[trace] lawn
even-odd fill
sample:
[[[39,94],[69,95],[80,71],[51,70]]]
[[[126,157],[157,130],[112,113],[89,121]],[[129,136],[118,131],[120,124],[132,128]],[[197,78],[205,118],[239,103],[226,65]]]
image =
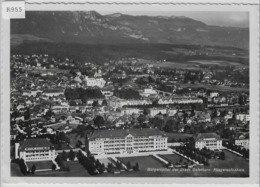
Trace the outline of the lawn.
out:
[[[53,164],[53,162],[51,161],[31,161],[33,162],[29,161],[31,162],[26,162],[27,165],[29,169],[34,165],[36,166],[36,171],[39,170],[47,169],[51,169]]]
[[[190,163],[190,161],[184,158],[183,158],[180,156],[176,154],[170,154],[168,155],[162,155],[163,158],[166,158],[173,164],[180,161],[181,157],[183,161],[183,164],[185,162]]]
[[[97,159],[101,162],[100,163],[105,165],[106,168],[109,162],[110,163],[112,162],[110,160],[106,158],[101,158],[103,159]]]
[[[36,172],[34,176],[39,177],[43,176],[50,177],[83,177],[90,176],[86,169],[77,161],[67,161],[69,162],[64,162],[66,167],[69,166],[70,170],[69,172],[67,171],[52,171],[40,172]]]
[[[229,152],[224,151],[226,156],[226,160],[212,159],[209,160],[210,166],[195,166],[195,168],[185,169],[176,169],[165,171],[147,171],[146,167],[147,168],[159,168],[157,169],[163,168],[161,163],[159,161],[155,160],[151,157],[127,157],[121,158],[126,164],[129,160],[132,165],[137,162],[139,163],[140,171],[128,172],[123,172],[120,174],[116,175],[109,173],[95,176],[98,177],[249,177],[249,162],[243,158]],[[244,171],[228,171],[218,172],[214,171],[214,168],[221,169],[244,169]],[[176,155],[163,155],[170,159],[179,161],[180,156]]]
[[[232,169],[230,168],[237,169],[242,169],[245,171],[241,172],[233,171],[228,171],[222,172],[220,173],[216,172],[217,175],[224,176],[235,176],[248,177],[249,175],[249,161],[245,160],[245,159],[234,154],[230,152],[224,150],[225,156],[225,160],[214,159],[210,159],[209,161],[210,165],[209,168],[215,169],[213,168],[222,169]]]
[[[204,88],[209,90],[224,91],[229,92],[229,91],[233,92],[237,91],[238,92],[248,92],[249,90],[249,88],[241,88],[225,86],[217,85],[204,84],[196,82],[195,84],[182,83],[178,83],[175,85],[184,87],[189,88],[189,87],[192,88]]]
[[[11,163],[11,176],[24,176],[21,171],[19,165],[16,163]]]
[[[129,161],[133,167],[136,163],[138,163],[140,171],[147,171],[147,168],[163,168],[163,164],[159,161],[151,156],[140,156],[136,157],[123,157],[119,158],[124,162],[125,166]]]

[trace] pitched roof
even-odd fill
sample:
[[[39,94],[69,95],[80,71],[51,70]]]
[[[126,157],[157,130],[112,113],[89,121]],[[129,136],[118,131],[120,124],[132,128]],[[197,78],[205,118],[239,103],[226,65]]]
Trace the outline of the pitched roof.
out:
[[[46,139],[42,138],[38,139],[25,139],[21,144],[19,148],[20,151],[31,150],[46,150],[53,149],[53,145]]]
[[[195,141],[198,141],[206,139],[213,139],[213,138],[217,140],[220,140],[221,139],[220,136],[215,133],[199,133],[194,136]]]
[[[138,136],[153,136],[158,135],[165,136],[167,135],[158,129],[154,128],[146,128],[144,129],[130,129],[122,130],[124,129],[106,130],[97,130],[91,135],[90,140],[93,140],[97,138],[116,138],[116,137],[120,138],[124,138],[128,135],[130,134],[135,137]]]

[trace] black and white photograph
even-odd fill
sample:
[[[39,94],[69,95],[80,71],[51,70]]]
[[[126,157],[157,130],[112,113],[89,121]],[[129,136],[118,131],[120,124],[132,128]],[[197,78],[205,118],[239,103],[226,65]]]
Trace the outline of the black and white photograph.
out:
[[[132,10],[95,9],[77,10],[26,10],[24,19],[10,19],[10,52],[8,66],[10,97],[7,113],[10,115],[7,134],[10,150],[4,150],[9,154],[6,163],[10,168],[10,178],[46,178],[50,181],[54,178],[82,178],[86,181],[90,178],[147,178],[197,178],[220,178],[247,179],[251,178],[252,156],[252,149],[258,150],[257,144],[252,145],[252,140],[258,140],[252,134],[252,124],[258,131],[256,116],[251,108],[252,100],[260,102],[252,96],[252,87],[260,88],[252,83],[252,64],[258,61],[252,62],[251,34],[250,19],[250,11],[215,10],[188,11],[184,9],[176,11],[162,10],[142,10],[133,8]]]

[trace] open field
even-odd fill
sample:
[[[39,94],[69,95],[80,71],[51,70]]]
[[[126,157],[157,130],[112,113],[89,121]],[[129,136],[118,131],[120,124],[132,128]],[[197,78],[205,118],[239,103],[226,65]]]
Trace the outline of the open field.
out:
[[[245,159],[234,154],[230,152],[224,150],[225,156],[225,160],[214,159],[210,159],[209,161],[210,165],[209,168],[214,169],[214,168],[223,169],[241,169],[245,171],[229,171],[217,173],[216,174],[220,176],[235,176],[239,177],[240,176],[244,177],[249,176],[249,161],[245,160]]]
[[[174,69],[179,69],[194,70],[198,70],[203,69],[199,66],[202,65],[210,65],[227,66],[246,67],[248,67],[248,65],[242,64],[243,63],[221,60],[197,60],[183,61],[177,62],[179,61],[173,61],[159,62],[148,60],[143,59],[139,59],[138,64],[149,64],[154,66],[155,67],[165,68]]]
[[[236,155],[226,151],[224,151],[226,156],[226,160],[212,159],[209,160],[211,166],[197,166],[193,168],[188,169],[182,168],[167,169],[162,167],[162,164],[158,161],[148,157],[144,157],[140,158],[140,157],[123,158],[126,162],[130,161],[132,163],[139,162],[140,171],[136,172],[123,172],[120,174],[116,175],[109,173],[95,176],[98,177],[249,177],[249,162],[244,159],[244,158],[236,156]],[[175,160],[179,160],[178,155],[164,155],[170,159]],[[217,173],[216,169],[238,169],[241,171],[223,171],[219,170]],[[147,168],[151,168],[156,169],[152,171],[148,171]]]
[[[169,155],[163,155],[163,159],[164,157],[167,158],[170,162],[171,160],[172,165],[173,164],[180,161],[181,157],[182,159],[184,164],[184,162],[185,162],[189,163],[190,161],[184,158],[182,158],[182,157],[176,154],[171,154]]]
[[[53,164],[53,162],[51,161],[35,161],[31,162],[26,162],[27,165],[29,169],[34,165],[36,166],[36,171],[39,170],[51,169]]]
[[[212,85],[199,83],[195,82],[197,83],[191,84],[178,83],[175,85],[180,86],[181,86],[185,88],[189,87],[192,88],[204,88],[210,90],[224,91],[231,92],[229,91],[234,92],[249,92],[249,88],[240,88],[224,86],[216,85]]]
[[[11,176],[24,176],[21,171],[19,165],[16,163],[11,163]]]
[[[70,170],[71,171],[55,171],[37,172],[32,176],[41,177],[45,177],[43,176],[50,177],[83,177],[90,176],[86,169],[77,161],[67,161],[69,162],[64,162],[64,163],[66,167],[69,166]]]
[[[106,168],[109,162],[110,164],[111,162],[109,159],[105,158],[100,158],[102,159],[97,159],[101,162],[100,163],[105,165]]]
[[[248,65],[245,65],[238,62],[227,61],[221,60],[192,60],[187,62],[196,64],[201,65],[211,65],[226,66],[231,66],[244,67],[248,67]]]
[[[123,157],[119,158],[125,163],[123,164],[127,164],[129,161],[133,167],[137,162],[139,165],[140,172],[141,171],[147,171],[147,168],[163,168],[163,163],[162,163],[156,159],[151,156],[142,156],[138,157]]]
[[[94,177],[249,177],[249,162],[243,158],[231,153],[224,150],[226,159],[225,160],[213,159],[209,159],[210,166],[197,166],[194,168],[188,169],[184,169],[180,168],[170,169],[164,168],[162,163],[150,156],[132,157],[125,157],[121,158],[125,164],[129,161],[133,167],[138,161],[140,171],[122,172],[116,175],[111,173],[107,173],[93,176]],[[80,163],[76,161],[72,161],[68,162],[65,162],[65,166],[69,166],[70,170],[69,172],[65,171],[42,171],[37,172],[33,175],[28,175],[39,177],[39,176],[54,177],[83,177],[90,176]],[[18,165],[14,163],[11,163],[11,176],[22,176]],[[173,154],[169,155],[163,155],[173,161],[179,161],[180,156]],[[240,171],[221,171],[221,169],[234,169]],[[105,159],[104,161],[100,159],[101,163],[105,163]],[[149,171],[147,168],[154,169]]]

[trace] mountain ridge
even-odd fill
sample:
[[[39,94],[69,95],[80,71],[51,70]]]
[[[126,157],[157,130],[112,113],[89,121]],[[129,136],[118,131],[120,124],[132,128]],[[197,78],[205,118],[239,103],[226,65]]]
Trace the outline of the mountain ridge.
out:
[[[26,19],[22,20],[11,20],[11,34],[17,34],[13,39],[20,35],[31,35],[35,37],[44,38],[50,41],[57,42],[80,43],[93,44],[98,43],[102,44],[117,43],[155,43],[178,44],[205,45],[212,45],[238,47],[244,49],[248,49],[249,43],[249,29],[247,28],[228,27],[212,26],[188,17],[172,16],[167,17],[163,16],[135,16],[119,13],[110,14],[106,15],[102,15],[95,11],[85,11],[87,12],[78,11],[74,12],[70,11],[62,12],[64,11],[50,11],[46,12],[26,12]]]

